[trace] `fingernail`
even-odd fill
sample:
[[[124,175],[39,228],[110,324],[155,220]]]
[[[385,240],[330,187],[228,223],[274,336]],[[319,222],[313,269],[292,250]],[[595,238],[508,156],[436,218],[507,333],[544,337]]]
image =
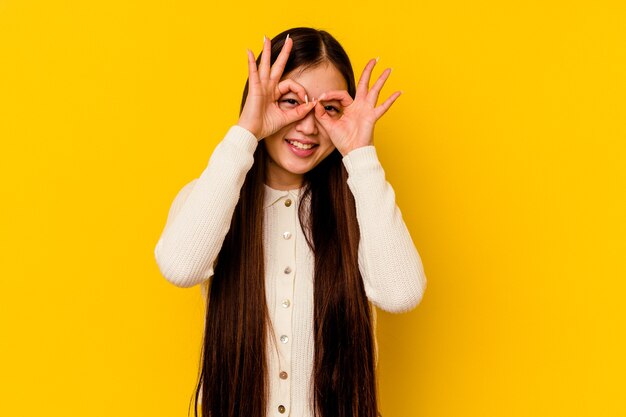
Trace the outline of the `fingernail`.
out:
[[[376,57],[376,62],[380,61],[379,60],[379,57]]]
[[[285,42],[287,39],[289,39],[289,34],[287,34]]]
[[[308,97],[306,93],[305,95],[305,101],[308,106]]]
[[[265,44],[266,40],[266,36],[264,34],[263,40],[263,44]]]
[[[318,97],[318,100],[322,100],[326,95],[326,93],[324,93]]]

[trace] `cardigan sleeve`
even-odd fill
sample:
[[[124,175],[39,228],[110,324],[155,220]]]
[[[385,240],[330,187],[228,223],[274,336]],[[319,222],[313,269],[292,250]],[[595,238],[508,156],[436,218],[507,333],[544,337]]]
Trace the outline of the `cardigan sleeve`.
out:
[[[395,192],[385,177],[385,173],[379,161],[375,147],[371,145],[354,149],[344,156],[342,161],[348,173],[348,184],[354,196],[360,233],[358,252],[358,261],[367,296],[374,305],[388,312],[398,313],[411,310],[421,302],[426,286],[426,279],[421,258],[413,242],[400,210],[395,201]]]
[[[186,184],[178,193],[171,205],[166,223],[154,250],[155,259],[162,275],[170,282],[179,287],[191,287],[204,282],[213,275],[215,262],[229,228],[245,177],[254,162],[253,154],[258,144],[257,139],[249,130],[234,124],[215,148],[206,167],[199,177]]]

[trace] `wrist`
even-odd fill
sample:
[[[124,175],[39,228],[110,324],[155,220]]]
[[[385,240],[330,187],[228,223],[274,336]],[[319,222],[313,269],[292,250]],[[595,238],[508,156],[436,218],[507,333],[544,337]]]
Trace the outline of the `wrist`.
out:
[[[341,159],[351,177],[360,176],[367,176],[374,172],[383,169],[378,158],[376,147],[372,145],[368,145],[366,146],[362,146],[354,149],[348,154]]]
[[[356,145],[358,146],[353,146],[342,150],[342,151],[339,152],[342,153],[342,156],[346,156],[353,151],[362,147],[369,146],[367,145]]]
[[[256,139],[257,137],[257,142],[259,139],[259,133],[255,130],[257,129],[252,128],[250,125],[243,121],[238,121],[236,125],[245,129],[251,133]]]

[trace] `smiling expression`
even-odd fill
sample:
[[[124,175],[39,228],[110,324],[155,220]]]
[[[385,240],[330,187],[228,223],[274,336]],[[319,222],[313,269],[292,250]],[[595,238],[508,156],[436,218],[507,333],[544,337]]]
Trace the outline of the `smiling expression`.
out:
[[[273,134],[263,139],[270,158],[267,175],[267,185],[275,189],[284,190],[300,188],[303,174],[311,170],[327,157],[335,148],[328,134],[315,117],[315,110],[311,109],[307,115],[299,120],[285,126]],[[327,62],[313,68],[309,68],[300,73],[298,68],[285,75],[282,79],[290,78],[303,86],[308,97],[309,101],[325,92],[333,90],[347,90],[347,84],[341,73],[331,64]],[[278,104],[281,109],[288,110],[297,106],[303,101],[291,91],[279,98]],[[334,100],[320,102],[331,117],[339,118],[343,109],[338,101]]]

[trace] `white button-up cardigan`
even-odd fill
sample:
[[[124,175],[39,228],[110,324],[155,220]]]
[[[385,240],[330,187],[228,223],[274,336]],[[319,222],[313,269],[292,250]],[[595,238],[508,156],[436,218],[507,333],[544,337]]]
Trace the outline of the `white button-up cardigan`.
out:
[[[313,415],[311,397],[314,350],[313,255],[305,240],[297,214],[300,198],[300,189],[280,191],[265,185],[265,209],[264,226],[266,298],[275,334],[268,334],[267,352],[269,380],[268,416],[285,416],[308,417]],[[245,177],[254,162],[253,155],[258,143],[257,138],[243,127],[234,124],[215,148],[204,171],[181,189],[171,205],[166,224],[155,248],[155,257],[161,273],[170,282],[179,287],[190,287],[200,284],[204,295],[213,272],[214,264],[228,230]],[[348,185],[354,196],[360,232],[358,262],[369,303],[389,312],[403,312],[413,309],[421,300],[427,283],[421,259],[396,204],[394,191],[387,181],[373,145],[354,149],[343,157],[342,161],[348,173]]]

